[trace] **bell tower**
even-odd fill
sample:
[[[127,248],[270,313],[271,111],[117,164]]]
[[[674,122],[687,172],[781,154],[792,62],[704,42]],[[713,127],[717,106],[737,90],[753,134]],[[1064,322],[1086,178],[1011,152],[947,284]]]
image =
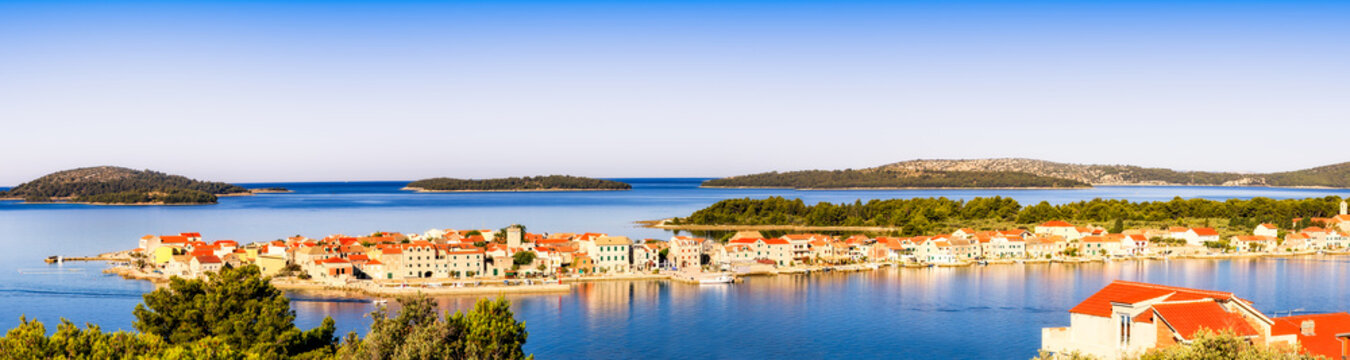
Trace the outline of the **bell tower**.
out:
[[[1347,202],[1343,200],[1340,204],[1340,215],[1347,215],[1347,209],[1348,211]]]

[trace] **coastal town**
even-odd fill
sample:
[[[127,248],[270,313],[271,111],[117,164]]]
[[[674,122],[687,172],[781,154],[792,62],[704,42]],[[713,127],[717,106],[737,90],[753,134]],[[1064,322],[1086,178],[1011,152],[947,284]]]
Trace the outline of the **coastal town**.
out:
[[[648,239],[640,241],[602,233],[529,233],[517,224],[500,230],[433,229],[420,234],[381,232],[357,236],[339,234],[316,238],[297,236],[265,242],[242,244],[232,240],[207,241],[201,233],[189,232],[172,235],[147,235],[141,238],[136,249],[120,253],[125,262],[110,270],[133,278],[201,277],[224,266],[258,265],[263,274],[293,286],[366,289],[461,288],[488,285],[536,285],[516,288],[566,290],[560,282],[611,279],[672,279],[698,283],[725,283],[745,275],[789,273],[822,270],[858,270],[889,266],[967,266],[998,263],[1083,262],[1138,258],[1185,257],[1278,256],[1340,252],[1350,249],[1350,215],[1344,201],[1339,216],[1309,219],[1314,226],[1294,228],[1302,219],[1285,226],[1262,223],[1246,234],[1223,237],[1215,229],[1204,227],[1172,227],[1160,229],[1127,229],[1113,233],[1100,226],[1080,226],[1063,221],[1048,221],[1026,229],[992,230],[959,229],[949,234],[907,237],[853,235],[845,237],[802,232],[767,238],[757,231],[738,231],[724,242],[697,237],[673,236],[666,240]]]

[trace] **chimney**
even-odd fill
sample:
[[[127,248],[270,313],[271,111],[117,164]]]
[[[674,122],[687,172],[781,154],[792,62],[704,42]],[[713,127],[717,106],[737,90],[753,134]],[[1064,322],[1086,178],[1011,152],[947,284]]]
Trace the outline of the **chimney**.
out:
[[[1304,320],[1301,324],[1301,334],[1304,336],[1315,336],[1315,322],[1312,320]]]

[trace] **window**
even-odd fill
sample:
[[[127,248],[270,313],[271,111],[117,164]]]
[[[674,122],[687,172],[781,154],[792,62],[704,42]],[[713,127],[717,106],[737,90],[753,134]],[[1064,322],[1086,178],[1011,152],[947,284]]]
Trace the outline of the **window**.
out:
[[[1121,330],[1120,328],[1120,346],[1123,347],[1128,346],[1130,339],[1130,325],[1131,323],[1129,314],[1121,313],[1123,314],[1119,314]]]

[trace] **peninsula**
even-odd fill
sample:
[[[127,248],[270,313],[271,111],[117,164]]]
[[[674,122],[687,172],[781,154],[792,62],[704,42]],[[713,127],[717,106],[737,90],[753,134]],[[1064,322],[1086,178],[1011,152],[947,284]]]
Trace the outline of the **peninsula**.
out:
[[[249,189],[226,183],[201,181],[177,175],[172,175],[149,170],[137,170],[121,167],[102,166],[74,169],[53,173],[25,183],[0,193],[0,199],[21,199],[31,203],[62,201],[91,204],[136,205],[178,205],[213,204],[217,202],[217,196],[234,196],[251,194]]]
[[[1091,165],[1060,163],[1041,160],[1017,158],[930,160],[913,160],[856,170],[814,170],[764,173],[709,180],[703,183],[703,187],[739,187],[762,188],[827,189],[928,188],[1065,188],[1110,185],[1193,186],[1250,186],[1350,188],[1350,162],[1293,171],[1261,174],[1226,172],[1182,171],[1160,168],[1148,168],[1130,165]]]
[[[631,190],[631,185],[617,181],[562,175],[484,179],[435,178],[415,181],[408,184],[402,189],[420,192],[483,192],[506,191],[581,191],[594,190],[598,191]]]

